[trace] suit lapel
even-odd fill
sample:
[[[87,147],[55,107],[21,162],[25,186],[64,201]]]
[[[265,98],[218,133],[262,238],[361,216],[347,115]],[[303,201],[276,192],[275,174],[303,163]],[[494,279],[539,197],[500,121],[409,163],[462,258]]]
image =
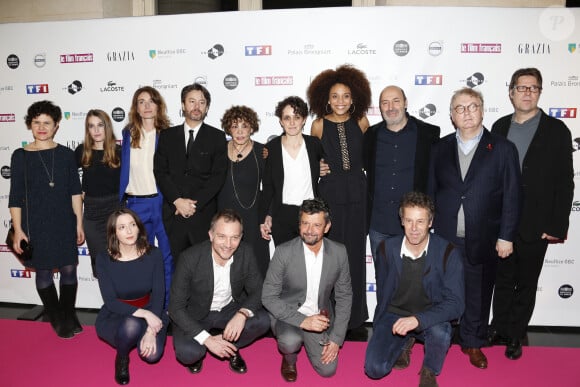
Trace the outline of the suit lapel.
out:
[[[473,176],[477,176],[479,171],[485,164],[485,160],[489,154],[489,148],[494,146],[491,143],[490,133],[484,128],[483,130],[483,134],[480,140],[475,149],[475,152],[471,161],[467,172],[465,176],[464,182],[468,182]]]
[[[328,276],[330,272],[332,266],[332,257],[334,256],[332,252],[332,248],[325,238],[324,243],[324,247],[323,258],[322,269],[319,286],[318,303],[319,307],[325,304],[327,300],[327,295],[324,294],[325,285],[328,283]]]

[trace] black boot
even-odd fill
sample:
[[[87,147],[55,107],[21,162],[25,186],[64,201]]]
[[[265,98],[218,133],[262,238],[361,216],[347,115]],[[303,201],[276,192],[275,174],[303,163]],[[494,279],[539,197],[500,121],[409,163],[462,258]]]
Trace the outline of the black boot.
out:
[[[64,319],[63,328],[66,330],[72,331],[73,334],[77,334],[83,331],[83,329],[77,317],[75,307],[78,284],[74,284],[68,285],[60,284],[60,307],[64,314]]]
[[[36,289],[42,301],[44,308],[44,314],[48,319],[53,329],[60,338],[70,338],[74,336],[71,330],[63,329],[63,325],[62,316],[59,307],[59,301],[54,283],[48,287],[41,289]]]
[[[123,385],[128,384],[130,380],[129,371],[129,356],[122,356],[117,353],[115,360],[115,380],[118,384]]]

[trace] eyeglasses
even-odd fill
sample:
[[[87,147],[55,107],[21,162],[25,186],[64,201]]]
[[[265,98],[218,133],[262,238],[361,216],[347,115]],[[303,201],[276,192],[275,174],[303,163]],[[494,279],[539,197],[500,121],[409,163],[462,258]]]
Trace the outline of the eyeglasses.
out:
[[[474,103],[470,103],[472,104],[466,106],[460,105],[457,106],[453,108],[454,111],[459,114],[463,114],[466,111],[471,112],[475,112],[482,106]]]
[[[534,93],[538,93],[542,88],[538,86],[534,85],[530,86],[525,86],[522,85],[518,86],[514,86],[513,89],[521,93],[529,92]]]

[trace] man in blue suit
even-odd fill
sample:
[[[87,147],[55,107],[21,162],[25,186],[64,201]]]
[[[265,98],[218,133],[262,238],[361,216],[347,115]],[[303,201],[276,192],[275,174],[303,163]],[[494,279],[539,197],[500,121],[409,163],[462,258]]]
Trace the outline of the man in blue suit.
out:
[[[465,312],[461,320],[459,332],[462,349],[469,357],[471,364],[482,369],[487,368],[487,359],[480,349],[487,343],[487,327],[498,260],[509,256],[512,252],[519,218],[521,194],[520,189],[520,171],[517,151],[514,144],[502,137],[491,133],[483,127],[483,96],[478,91],[464,87],[453,94],[450,106],[451,119],[457,131],[441,139],[432,150],[428,190],[435,203],[434,232],[458,246],[462,254],[465,274]]]

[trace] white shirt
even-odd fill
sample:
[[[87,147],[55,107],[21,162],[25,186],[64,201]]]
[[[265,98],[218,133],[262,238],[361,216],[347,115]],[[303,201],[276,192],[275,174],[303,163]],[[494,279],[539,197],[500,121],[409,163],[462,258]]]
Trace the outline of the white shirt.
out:
[[[322,245],[317,255],[315,254],[303,243],[304,254],[305,258],[307,282],[307,289],[305,301],[297,311],[307,316],[311,316],[319,313],[319,308],[318,301],[320,280],[322,271],[324,247],[324,242]]]
[[[153,165],[156,141],[156,129],[149,132],[141,131],[140,148],[130,148],[130,163],[129,182],[125,192],[132,195],[149,195],[158,193],[153,170]]]
[[[282,145],[282,152],[284,172],[284,178],[282,196],[282,201],[284,204],[300,206],[305,199],[309,199],[314,197],[310,167],[308,155],[305,143],[303,140],[298,153],[296,159],[291,156]]]
[[[400,256],[402,259],[403,255],[404,255],[408,257],[413,260],[420,258],[423,254],[427,255],[428,251],[429,244],[430,238],[429,238],[425,247],[423,251],[421,251],[419,255],[416,256],[407,248],[406,243],[407,240],[406,235],[403,239],[400,252]]]
[[[199,130],[203,122],[200,122],[197,126],[193,128],[189,127],[187,123],[185,121],[183,125],[184,125],[185,141],[185,150],[187,153],[187,145],[189,138],[189,130],[193,130],[193,140],[195,140],[197,136]]]

